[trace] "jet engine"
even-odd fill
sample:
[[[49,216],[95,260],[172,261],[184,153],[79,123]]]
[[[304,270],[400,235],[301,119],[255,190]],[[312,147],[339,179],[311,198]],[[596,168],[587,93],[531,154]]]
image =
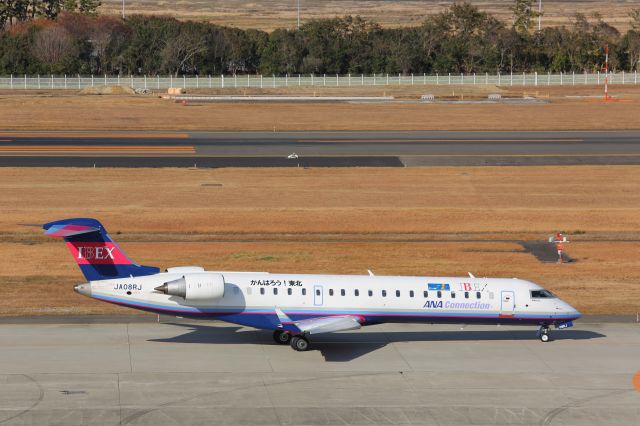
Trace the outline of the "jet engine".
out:
[[[165,294],[184,298],[188,301],[213,300],[222,298],[224,295],[224,288],[225,284],[223,275],[216,273],[193,273],[183,275],[181,278],[167,282],[154,289]]]

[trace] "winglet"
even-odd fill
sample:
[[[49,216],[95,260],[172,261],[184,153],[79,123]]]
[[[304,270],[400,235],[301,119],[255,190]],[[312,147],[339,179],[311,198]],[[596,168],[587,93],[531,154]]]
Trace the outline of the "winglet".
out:
[[[375,276],[373,272],[371,270],[367,270],[367,271],[370,277],[371,276]]]
[[[477,278],[470,272],[468,272],[469,277],[472,278]]]
[[[296,333],[300,333],[302,331],[298,327],[280,308],[276,306],[274,308],[280,322],[278,327],[282,330]]]

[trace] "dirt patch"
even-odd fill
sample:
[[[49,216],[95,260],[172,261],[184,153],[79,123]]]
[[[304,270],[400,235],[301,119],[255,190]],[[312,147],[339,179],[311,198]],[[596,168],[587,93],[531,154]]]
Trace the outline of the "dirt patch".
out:
[[[135,90],[130,87],[126,86],[105,86],[101,85],[101,86],[86,87],[80,90],[79,93],[81,95],[131,95],[135,94]]]

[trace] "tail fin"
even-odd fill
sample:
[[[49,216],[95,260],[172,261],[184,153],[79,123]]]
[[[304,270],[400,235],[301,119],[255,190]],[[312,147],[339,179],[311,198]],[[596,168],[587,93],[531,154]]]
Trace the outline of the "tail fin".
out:
[[[159,272],[159,268],[138,265],[131,261],[110,237],[104,227],[98,220],[90,218],[74,218],[51,222],[44,225],[45,235],[63,238],[87,280],[90,281],[137,276],[151,275]]]

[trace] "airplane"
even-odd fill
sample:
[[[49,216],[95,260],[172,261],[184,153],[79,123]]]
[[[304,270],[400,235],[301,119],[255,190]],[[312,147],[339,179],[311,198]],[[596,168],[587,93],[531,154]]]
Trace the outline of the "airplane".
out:
[[[98,220],[90,218],[71,218],[43,224],[45,235],[63,238],[88,282],[74,286],[76,293],[99,300],[139,310],[182,317],[212,319],[272,331],[274,340],[280,344],[288,344],[297,351],[309,350],[309,336],[358,329],[364,326],[389,322],[402,323],[498,324],[539,326],[537,335],[542,342],[549,342],[551,326],[561,329],[570,327],[581,315],[577,310],[539,285],[526,280],[498,278],[456,277],[375,276],[370,270],[368,275],[322,275],[257,272],[208,271],[198,266],[170,267],[163,272],[157,267],[138,265],[127,257]]]

